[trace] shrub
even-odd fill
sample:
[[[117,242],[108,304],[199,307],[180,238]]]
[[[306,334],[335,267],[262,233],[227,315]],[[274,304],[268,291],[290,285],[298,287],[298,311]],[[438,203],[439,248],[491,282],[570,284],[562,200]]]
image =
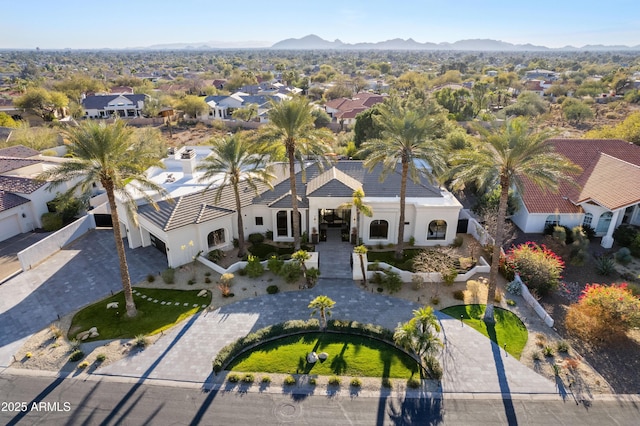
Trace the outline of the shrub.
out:
[[[418,290],[422,289],[424,285],[424,280],[423,276],[417,274],[413,274],[415,275],[412,275],[412,288],[417,291]]]
[[[616,261],[621,264],[625,265],[629,264],[632,260],[631,253],[630,249],[626,247],[622,247],[616,252],[615,257]]]
[[[507,299],[506,302],[508,306],[516,306],[516,302],[515,301],[511,299]]]
[[[146,336],[142,334],[139,334],[134,337],[134,346],[140,348],[144,348],[149,345],[149,340]]]
[[[413,247],[414,245],[415,247],[415,237],[413,236],[412,235],[409,239],[409,246]]]
[[[248,241],[252,244],[258,244],[264,242],[265,238],[263,234],[259,233],[253,233],[248,236]]]
[[[398,291],[402,288],[402,280],[399,273],[393,271],[389,269],[387,270],[383,279],[382,284],[390,293],[394,293]]]
[[[150,284],[151,283],[155,281],[155,276],[152,274],[148,274],[147,276],[147,280]]]
[[[333,375],[335,376],[331,376],[328,380],[328,384],[332,386],[338,386],[341,384],[341,380],[340,377]]]
[[[239,240],[237,238],[233,238],[233,239],[232,243],[234,248],[238,248],[239,246]]]
[[[433,356],[427,356],[424,360],[427,371],[430,377],[435,380],[440,380],[443,375],[443,370],[437,358]]]
[[[280,274],[281,269],[284,264],[284,261],[280,259],[276,256],[274,255],[269,258],[267,262],[267,268],[272,272],[277,275]]]
[[[302,276],[302,271],[300,265],[296,262],[288,262],[283,265],[280,271],[280,274],[287,283],[294,283],[298,281]]]
[[[556,347],[558,352],[563,353],[568,353],[570,347],[568,342],[564,340],[562,340],[558,342]]]
[[[434,305],[439,305],[440,301],[439,297],[435,296],[431,298],[431,303]]]
[[[265,233],[265,235],[266,239],[271,240],[273,240],[273,231],[269,230],[268,229]]]
[[[629,329],[640,325],[640,299],[634,296],[626,284],[614,285],[609,286],[597,284],[586,285],[578,302],[570,306],[567,313],[566,326],[571,332],[586,340],[596,343],[614,340],[624,335]]]
[[[350,382],[350,386],[354,387],[355,388],[360,388],[362,385],[362,381],[358,378],[353,378]]]
[[[256,278],[260,276],[264,273],[264,268],[257,256],[249,255],[248,258],[248,265],[244,268],[246,273],[248,277],[252,278]]]
[[[617,244],[622,247],[630,247],[640,233],[640,231],[637,227],[629,225],[621,225],[613,232],[613,237]]]
[[[70,349],[71,351],[75,351],[79,350],[81,346],[81,342],[80,341],[76,339],[72,339],[70,342]]]
[[[545,357],[552,357],[556,354],[555,353],[554,349],[550,346],[545,346],[543,349],[543,353]]]
[[[161,273],[161,276],[165,284],[174,284],[175,280],[175,269],[174,269],[170,267],[166,269]]]
[[[265,384],[269,384],[271,383],[271,379],[270,376],[264,375],[266,376],[262,376],[261,381],[261,383]]]
[[[230,286],[232,283],[233,278],[234,280],[234,274],[232,273],[223,273],[220,278],[220,282],[221,284],[225,284]]]
[[[454,268],[452,268],[446,271],[442,272],[441,273],[441,277],[443,281],[446,286],[450,286],[453,285],[458,274],[457,270]]]
[[[586,236],[589,241],[593,241],[594,238],[596,233],[594,228],[588,225],[582,225],[582,229]]]
[[[631,251],[631,254],[636,257],[640,257],[640,232],[634,239],[630,245],[629,247]]]
[[[215,263],[219,262],[224,256],[224,252],[220,249],[216,249],[209,251],[207,255],[208,260],[209,260]]]
[[[83,358],[84,356],[84,352],[81,350],[77,349],[72,352],[69,358],[69,361],[72,362],[76,362]]]
[[[88,367],[89,365],[90,364],[86,361],[84,361],[79,364],[78,364],[77,368],[80,369],[84,369]]]
[[[455,290],[453,293],[453,295],[454,299],[462,301],[464,301],[465,295],[463,290]]]
[[[56,231],[62,228],[63,222],[62,216],[56,213],[46,212],[41,217],[42,227],[44,230],[49,232]]]
[[[101,353],[96,356],[96,362],[104,362],[107,358],[106,354]]]
[[[500,303],[502,300],[502,294],[500,292],[496,292],[494,298],[494,302],[496,303]]]
[[[60,328],[55,325],[51,325],[49,328],[52,335],[54,339],[58,339],[63,336],[64,333],[63,332]]]
[[[279,289],[277,285],[269,285],[266,290],[268,294],[275,294],[279,292]]]
[[[242,378],[242,382],[248,384],[254,383],[255,379],[254,375],[250,373],[246,373]]]
[[[611,257],[607,256],[601,256],[596,258],[595,265],[596,271],[599,275],[608,276],[612,274],[615,270],[615,266],[614,261]]]
[[[412,389],[416,389],[420,388],[421,384],[421,380],[417,379],[412,377],[413,378],[408,379],[407,383],[407,387],[411,388]]]
[[[542,358],[542,356],[540,352],[538,351],[534,351],[532,354],[532,359],[535,361],[540,361]]]
[[[316,386],[317,384],[317,379],[313,377],[309,379],[308,383],[312,386]]]
[[[189,279],[187,282],[188,285],[194,285],[196,282],[196,280],[194,279]]]
[[[29,359],[33,357],[33,356],[32,352],[26,352],[25,357],[25,358]]]
[[[511,294],[519,296],[522,295],[522,289],[521,284],[518,280],[514,280],[510,282],[509,282],[506,287],[507,292]]]
[[[287,375],[289,376],[285,377],[283,383],[287,386],[292,386],[296,384],[296,378],[291,375]]]
[[[227,381],[231,383],[238,383],[241,379],[239,375],[235,373],[234,373],[227,375]]]
[[[556,226],[553,228],[553,232],[552,234],[553,238],[557,240],[562,243],[566,243],[567,235],[567,233],[564,227],[560,226]]]
[[[531,290],[535,290],[539,295],[544,295],[552,291],[556,290],[559,285],[564,266],[563,260],[544,245],[539,245],[533,242],[528,242],[511,248],[507,253],[505,261],[505,266],[507,271],[516,272],[520,274],[522,280]]]
[[[461,247],[464,241],[463,237],[461,235],[457,235],[454,239],[452,243],[453,248],[457,248]]]
[[[317,268],[311,268],[307,269],[306,274],[307,283],[309,287],[313,287],[317,282],[319,278],[320,274],[320,270]]]

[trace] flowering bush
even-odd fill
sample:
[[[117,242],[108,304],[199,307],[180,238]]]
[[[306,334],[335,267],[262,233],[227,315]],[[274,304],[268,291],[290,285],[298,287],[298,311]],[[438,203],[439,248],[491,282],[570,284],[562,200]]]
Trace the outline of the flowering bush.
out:
[[[535,291],[541,296],[557,289],[561,279],[565,264],[561,258],[543,244],[539,245],[533,242],[526,242],[510,249],[507,253],[504,265],[506,274],[509,280],[513,279],[513,275],[517,272],[529,289]]]
[[[575,334],[587,340],[594,342],[610,341],[625,334],[627,330],[640,325],[640,299],[633,295],[626,283],[618,285],[611,285],[591,284],[586,286],[582,293],[578,302],[570,306],[567,314],[566,323],[567,328]]]

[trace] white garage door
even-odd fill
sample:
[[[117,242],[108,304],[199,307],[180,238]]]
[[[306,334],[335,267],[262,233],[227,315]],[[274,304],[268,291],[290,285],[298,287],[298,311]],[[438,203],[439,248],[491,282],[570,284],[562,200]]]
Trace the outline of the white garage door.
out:
[[[18,216],[17,215],[14,215],[1,219],[0,220],[0,241],[3,241],[7,239],[20,233],[20,229],[19,225]]]

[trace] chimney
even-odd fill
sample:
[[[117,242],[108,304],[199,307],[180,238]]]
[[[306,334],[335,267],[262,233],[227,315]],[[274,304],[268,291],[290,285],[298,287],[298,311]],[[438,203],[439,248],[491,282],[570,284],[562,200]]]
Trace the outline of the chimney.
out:
[[[196,167],[196,154],[195,149],[187,148],[181,152],[180,157],[181,165],[182,163],[183,175],[191,177],[195,171]]]

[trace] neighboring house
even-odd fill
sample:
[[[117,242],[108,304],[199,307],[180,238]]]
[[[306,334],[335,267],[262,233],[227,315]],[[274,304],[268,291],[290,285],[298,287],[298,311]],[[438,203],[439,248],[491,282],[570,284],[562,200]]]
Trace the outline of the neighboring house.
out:
[[[525,72],[525,80],[533,80],[535,79],[550,80],[552,81],[558,79],[558,73],[549,70],[541,69],[530,70]]]
[[[233,112],[238,109],[245,108],[251,105],[256,105],[257,109],[257,114],[256,118],[261,122],[268,122],[267,114],[271,106],[271,102],[281,102],[289,97],[278,93],[274,95],[252,95],[242,92],[237,92],[231,95],[217,95],[205,97],[205,101],[209,107],[209,111],[206,116],[202,116],[203,119],[226,120],[233,118]]]
[[[558,194],[545,192],[530,181],[525,181],[524,193],[520,199],[520,209],[510,218],[524,232],[541,233],[547,224],[558,224],[573,227],[579,225],[588,225],[595,229],[596,235],[602,237],[601,245],[607,249],[613,246],[613,231],[622,223],[640,225],[640,147],[622,140],[582,139],[553,139],[549,141],[555,146],[556,151],[582,167],[583,171],[576,179],[577,186],[561,183]]]
[[[54,157],[42,157],[38,151],[22,146],[8,147],[0,150],[0,242],[21,233],[29,232],[42,226],[41,219],[42,214],[48,212],[47,203],[56,197],[56,191],[47,191],[47,183],[36,180],[36,176],[48,168],[66,160]],[[65,191],[67,187],[61,186],[58,191]]]
[[[361,112],[370,108],[375,104],[383,102],[386,96],[366,92],[362,92],[355,95],[351,98],[339,98],[326,102],[325,107],[326,113],[336,122],[349,125],[355,124],[355,116]]]
[[[552,84],[550,81],[536,80],[529,80],[524,83],[524,90],[534,92],[540,96],[544,96],[546,90],[552,86]]]
[[[201,172],[195,172],[197,164],[210,153],[206,147],[180,148],[164,161],[166,169],[153,169],[148,172],[151,178],[169,192],[175,202],[160,201],[158,212],[150,205],[139,206],[139,227],[134,226],[124,214],[120,217],[131,247],[153,245],[168,256],[168,265],[174,267],[187,263],[199,252],[205,253],[216,248],[229,249],[238,235],[235,199],[231,188],[224,189],[220,202],[215,202],[216,187],[206,190],[207,184],[197,182]],[[296,173],[301,233],[321,235],[326,228],[340,228],[342,233],[349,235],[358,222],[355,209],[340,207],[351,201],[354,190],[362,188],[366,194],[364,202],[372,207],[373,217],[360,217],[360,228],[358,233],[364,244],[372,245],[396,243],[398,231],[400,172],[390,173],[382,185],[379,180],[381,168],[377,167],[371,172],[366,169],[361,161],[340,161],[322,170],[315,164],[305,170],[306,178],[304,182],[300,171]],[[454,196],[446,190],[430,184],[424,179],[420,183],[407,182],[405,234],[407,242],[412,236],[418,246],[447,245],[453,242],[457,232],[458,216],[462,206]],[[262,186],[258,196],[244,184],[240,188],[243,210],[244,234],[272,232],[274,241],[293,242],[290,184],[287,175],[288,166],[280,164],[275,166],[279,178],[275,181],[273,191]]]
[[[147,95],[143,94],[117,94],[113,95],[97,95],[87,96],[82,99],[82,105],[85,111],[85,117],[90,118],[108,118],[115,116],[125,118],[133,118],[142,116],[142,112]]]

